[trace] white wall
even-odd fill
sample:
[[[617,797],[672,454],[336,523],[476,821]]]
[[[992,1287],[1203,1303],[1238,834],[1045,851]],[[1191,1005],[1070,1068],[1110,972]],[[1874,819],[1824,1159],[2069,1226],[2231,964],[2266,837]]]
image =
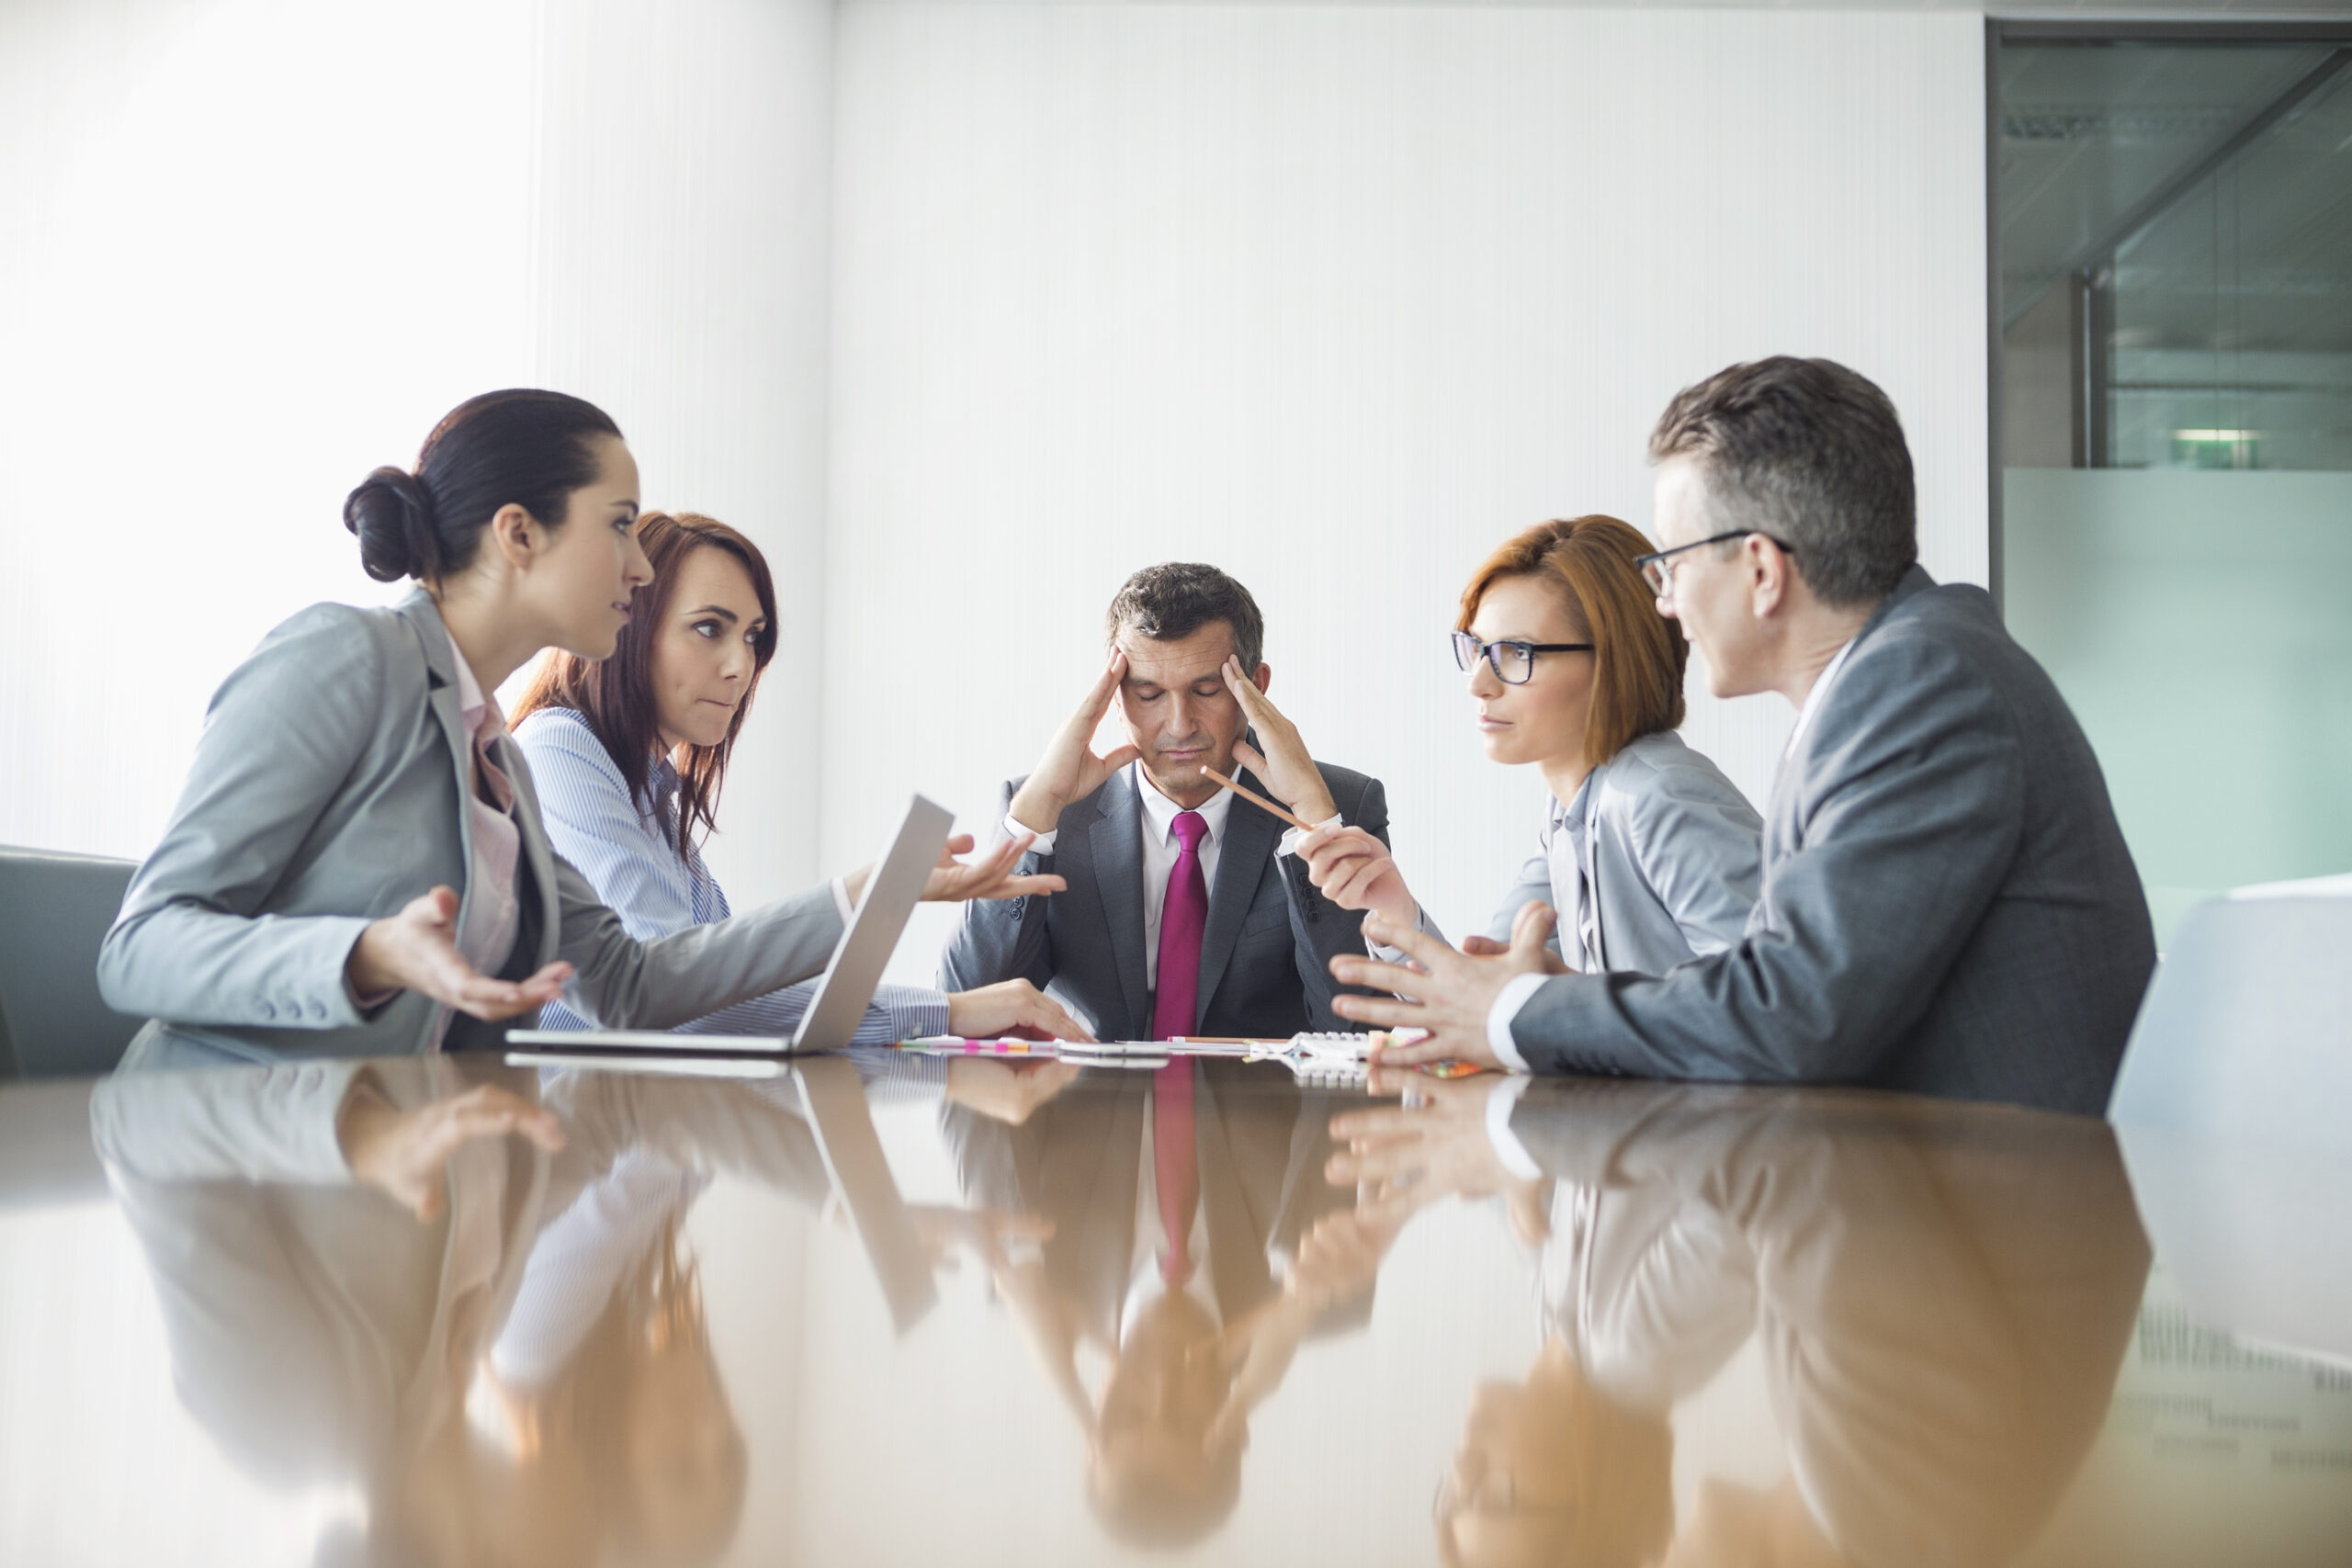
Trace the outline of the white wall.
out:
[[[599,400],[632,435],[652,502],[707,509],[760,536],[780,568],[786,632],[710,853],[741,904],[870,856],[904,793],[922,786],[980,826],[997,781],[1026,768],[1097,658],[1099,607],[1134,567],[1178,555],[1218,560],[1250,582],[1269,612],[1275,690],[1324,754],[1386,779],[1408,869],[1450,930],[1480,924],[1532,830],[1540,786],[1482,762],[1439,638],[1467,567],[1513,527],[1564,512],[1649,517],[1642,438],[1670,391],[1735,358],[1784,350],[1838,355],[1885,384],[1913,432],[1931,569],[1981,581],[1984,569],[1981,45],[1973,15],[1012,4],[445,0],[319,7],[285,0],[21,0],[0,10],[0,841],[140,855],[163,824],[212,686],[267,627],[312,599],[379,600],[336,517],[344,491],[375,462],[405,459],[442,410],[487,386],[548,383]],[[1789,716],[1766,699],[1723,707],[1698,700],[1690,734],[1760,797]],[[942,926],[924,910],[897,972],[927,975]]]
[[[1442,637],[1470,566],[1510,531],[1539,519],[1603,510],[1647,526],[1646,431],[1673,390],[1734,360],[1781,352],[1832,355],[1879,379],[1904,412],[1920,474],[1926,563],[1943,578],[1985,578],[1982,18],[1945,15],[1370,6],[848,3],[837,21],[831,485],[828,564],[823,860],[841,864],[871,852],[907,789],[921,785],[983,828],[998,781],[1025,770],[1096,667],[1102,608],[1128,571],[1164,558],[1212,559],[1248,581],[1267,611],[1273,691],[1321,754],[1385,779],[1407,873],[1449,931],[1481,926],[1533,837],[1541,784],[1484,762]],[[1775,698],[1721,705],[1698,697],[1688,734],[1761,802],[1792,715]],[[944,923],[926,909],[899,955],[901,976],[927,972]]]
[[[416,0],[326,7],[288,0],[14,1],[0,10],[0,841],[136,856],[149,849],[171,806],[211,689],[270,626],[318,598],[381,603],[338,518],[343,495],[379,461],[407,462],[439,413],[471,393],[514,383],[551,385],[600,401],[632,437],[652,503],[700,507],[752,532],[782,565],[783,660],[743,752],[729,833],[712,856],[745,897],[782,890],[809,874],[816,796],[792,739],[816,723],[817,565],[821,553],[831,6],[728,0],[676,9],[647,0]]]

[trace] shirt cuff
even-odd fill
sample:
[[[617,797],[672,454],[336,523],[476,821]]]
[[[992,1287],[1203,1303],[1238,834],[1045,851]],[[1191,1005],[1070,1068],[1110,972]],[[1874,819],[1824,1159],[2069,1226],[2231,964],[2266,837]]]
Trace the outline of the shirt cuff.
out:
[[[1035,839],[1027,852],[1041,855],[1053,855],[1059,829],[1040,832],[1025,827],[1009,814],[1004,820],[1004,828],[1007,838],[1031,835]]]
[[[1306,831],[1294,826],[1286,829],[1279,840],[1276,852],[1279,857],[1294,855],[1299,843],[1308,835]],[[1315,830],[1320,831],[1340,825],[1343,819],[1340,815],[1335,814],[1327,819],[1316,824]]]
[[[1379,943],[1367,937],[1364,941],[1368,954],[1382,962],[1395,964],[1403,962],[1407,956],[1402,949]],[[1425,909],[1417,905],[1413,927],[1414,932],[1426,934],[1430,930]]]
[[[1517,1014],[1550,976],[1538,971],[1516,976],[1507,983],[1491,1008],[1487,1019],[1487,1043],[1499,1062],[1509,1072],[1526,1073],[1529,1069],[1525,1059],[1517,1047],[1511,1031]]]
[[[836,909],[844,927],[850,922],[854,913],[854,906],[847,891],[845,878],[836,877],[831,881],[830,886]]]
[[[1532,1080],[1525,1077],[1514,1076],[1500,1080],[1489,1092],[1486,1109],[1486,1129],[1498,1160],[1517,1179],[1527,1181],[1540,1180],[1544,1171],[1509,1126],[1512,1112]]]

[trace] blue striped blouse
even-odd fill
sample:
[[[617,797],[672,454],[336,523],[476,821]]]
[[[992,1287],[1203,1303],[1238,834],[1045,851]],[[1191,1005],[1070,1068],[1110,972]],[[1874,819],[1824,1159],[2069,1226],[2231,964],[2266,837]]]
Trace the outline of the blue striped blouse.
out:
[[[530,714],[513,733],[528,761],[552,849],[584,875],[634,939],[649,940],[729,918],[729,903],[697,851],[680,856],[674,829],[679,777],[668,757],[656,759],[652,771],[654,816],[640,816],[616,765],[581,715],[570,709],[551,708]],[[947,1032],[949,1012],[944,993],[917,987],[880,987],[855,1036],[857,1044],[877,1044]],[[815,988],[812,981],[743,1001],[684,1025],[684,1031],[787,1036],[797,1027]],[[560,1002],[543,1008],[538,1027],[554,1030],[587,1029],[588,1021]]]

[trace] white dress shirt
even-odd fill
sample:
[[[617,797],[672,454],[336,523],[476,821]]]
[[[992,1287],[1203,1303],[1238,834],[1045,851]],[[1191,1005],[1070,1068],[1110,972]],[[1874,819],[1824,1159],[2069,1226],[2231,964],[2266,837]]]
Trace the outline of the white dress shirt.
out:
[[[1798,717],[1783,753],[1783,760],[1793,753],[1798,742],[1805,731],[1850,652],[1855,639],[1850,637],[1838,651],[1813,684],[1800,708]]]
[[[1489,1010],[1487,1029],[1489,1048],[1507,1071],[1526,1072],[1526,1061],[1517,1049],[1510,1028],[1518,1013],[1550,976],[1535,973],[1514,976],[1503,988]],[[1837,652],[1808,691],[1783,753],[1783,762],[1792,754],[1855,644],[1851,637]]]
[[[1173,831],[1174,818],[1185,809],[1162,793],[1138,762],[1130,765],[1132,785],[1140,803],[1144,880],[1146,980],[1148,990],[1156,990],[1159,937],[1167,888],[1181,846]],[[1229,790],[1222,789],[1196,810],[1207,826],[1198,853],[1206,887],[1213,893],[1222,842],[1235,797]],[[1040,832],[1023,824],[1008,813],[1004,826],[1008,835],[1033,835],[1032,853],[1053,855],[1059,830]],[[1306,835],[1295,827],[1286,829],[1277,848],[1277,855],[1292,854]]]

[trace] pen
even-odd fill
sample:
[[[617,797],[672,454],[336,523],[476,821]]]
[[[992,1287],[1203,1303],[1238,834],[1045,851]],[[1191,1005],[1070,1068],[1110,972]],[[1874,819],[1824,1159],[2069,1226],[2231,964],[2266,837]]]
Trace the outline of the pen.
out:
[[[1201,773],[1252,804],[1305,831],[1316,831],[1316,826],[1202,763],[1199,768]]]

